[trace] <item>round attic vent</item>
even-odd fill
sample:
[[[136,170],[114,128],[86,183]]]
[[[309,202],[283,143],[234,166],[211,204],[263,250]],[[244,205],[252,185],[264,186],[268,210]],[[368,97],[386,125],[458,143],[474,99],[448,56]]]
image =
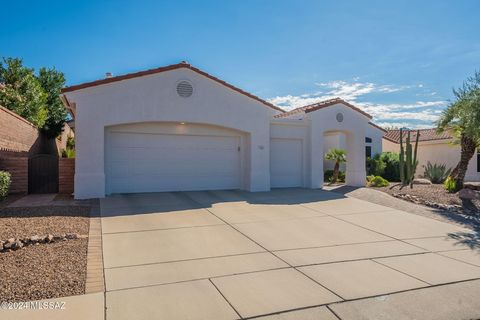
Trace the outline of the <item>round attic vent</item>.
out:
[[[185,98],[190,97],[193,93],[193,87],[191,83],[188,81],[185,80],[178,82],[176,89],[178,95]]]
[[[337,122],[343,122],[344,118],[343,114],[342,113],[338,113],[337,112],[336,117]]]

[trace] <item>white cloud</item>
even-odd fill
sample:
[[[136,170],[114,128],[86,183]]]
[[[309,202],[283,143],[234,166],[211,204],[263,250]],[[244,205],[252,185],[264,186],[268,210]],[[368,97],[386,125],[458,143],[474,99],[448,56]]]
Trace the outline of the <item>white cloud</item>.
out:
[[[315,83],[321,90],[314,93],[308,93],[297,96],[293,95],[279,96],[269,99],[269,102],[288,110],[316,103],[322,101],[338,97],[348,101],[354,104],[373,116],[375,121],[380,124],[407,126],[412,128],[417,127],[427,127],[432,123],[437,120],[442,109],[446,106],[447,102],[442,100],[428,101],[418,101],[411,103],[392,103],[388,104],[373,102],[368,102],[368,96],[372,94],[388,94],[411,89],[412,90],[425,87],[423,84],[417,85],[405,85],[401,86],[391,85],[379,85],[369,82],[349,82],[339,80],[323,83]],[[437,93],[433,92],[432,96]]]

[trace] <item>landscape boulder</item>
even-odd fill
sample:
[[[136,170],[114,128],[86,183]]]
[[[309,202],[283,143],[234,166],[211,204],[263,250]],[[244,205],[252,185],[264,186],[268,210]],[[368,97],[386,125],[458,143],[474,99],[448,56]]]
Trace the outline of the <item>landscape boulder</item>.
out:
[[[465,189],[460,190],[458,194],[461,199],[476,200],[480,200],[480,192],[472,189],[467,188],[463,188]]]
[[[417,178],[413,180],[413,184],[422,185],[430,185],[433,183],[430,180],[422,178]]]

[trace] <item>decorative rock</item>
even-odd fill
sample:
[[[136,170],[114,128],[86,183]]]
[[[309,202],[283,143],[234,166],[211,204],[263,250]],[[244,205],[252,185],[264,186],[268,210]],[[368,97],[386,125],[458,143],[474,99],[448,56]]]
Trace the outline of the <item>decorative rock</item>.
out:
[[[5,248],[3,247],[5,242],[0,240],[0,251],[1,251]]]
[[[472,200],[476,199],[480,200],[480,192],[467,188],[463,188],[465,189],[460,190],[458,194],[461,199],[467,199]]]
[[[45,242],[49,243],[54,241],[54,236],[50,234],[48,234],[45,239]]]
[[[470,183],[465,183],[464,186],[465,189],[469,189],[473,190],[480,191],[480,183],[476,182],[478,183],[472,182],[468,182]]]
[[[424,185],[430,185],[433,183],[430,180],[422,178],[417,178],[413,180],[413,184]]]
[[[35,243],[37,243],[41,241],[43,239],[40,236],[36,235],[33,236],[29,238],[30,242]]]
[[[22,242],[19,240],[15,241],[11,246],[11,249],[16,250],[20,249],[24,246]]]
[[[67,233],[65,236],[66,239],[76,239],[78,238],[78,234],[74,233]]]

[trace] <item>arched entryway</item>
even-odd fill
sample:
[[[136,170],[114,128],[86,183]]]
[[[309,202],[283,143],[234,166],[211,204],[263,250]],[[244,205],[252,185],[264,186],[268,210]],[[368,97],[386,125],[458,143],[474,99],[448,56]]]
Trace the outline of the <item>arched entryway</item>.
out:
[[[345,184],[353,186],[363,186],[365,183],[365,156],[364,137],[360,133],[346,130],[328,130],[323,132],[323,172],[333,169],[333,161],[325,161],[325,156],[328,151],[333,148],[346,150],[347,156],[347,161],[340,166],[340,170],[345,173],[346,177]]]

